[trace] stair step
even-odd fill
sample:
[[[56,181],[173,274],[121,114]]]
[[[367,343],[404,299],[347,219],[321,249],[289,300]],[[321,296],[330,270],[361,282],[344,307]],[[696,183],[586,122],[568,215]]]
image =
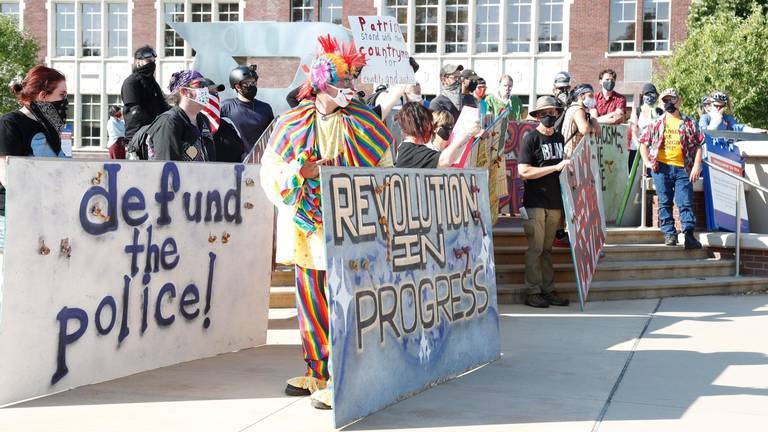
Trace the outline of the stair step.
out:
[[[588,295],[588,301],[641,299],[680,296],[731,294],[768,291],[768,277],[748,277],[716,276],[714,277],[694,277],[670,279],[644,279],[613,281],[601,281],[593,282]],[[499,304],[523,303],[525,296],[525,286],[520,284],[497,285],[498,300]],[[556,289],[558,293],[572,301],[578,301],[577,287],[574,282],[556,284]]]
[[[728,276],[735,272],[735,260],[709,258],[705,259],[694,259],[632,262],[624,261],[599,261],[593,281],[613,281],[651,279],[657,280],[674,278]],[[496,266],[496,277],[497,285],[506,284],[522,284],[524,280],[524,264],[501,264]],[[575,275],[572,263],[553,264],[556,283],[565,282],[575,282]]]
[[[660,244],[606,244],[605,249],[606,255],[600,261],[640,261],[682,259],[702,259],[710,257],[710,252],[705,249],[691,250],[686,250],[682,247],[671,247]],[[528,248],[527,246],[495,246],[495,261],[496,265],[507,264],[521,264],[525,262],[525,254]],[[570,248],[556,248],[552,250],[553,263],[571,263],[572,259]]]
[[[270,290],[269,308],[293,308],[296,306],[295,301],[295,287],[272,286]]]
[[[293,267],[282,269],[278,269],[272,272],[271,281],[272,286],[289,287],[295,286],[295,276]]]
[[[662,244],[664,240],[663,234],[656,228],[607,228],[607,243],[612,244]],[[494,247],[505,246],[527,246],[527,240],[522,227],[494,227],[493,232]]]

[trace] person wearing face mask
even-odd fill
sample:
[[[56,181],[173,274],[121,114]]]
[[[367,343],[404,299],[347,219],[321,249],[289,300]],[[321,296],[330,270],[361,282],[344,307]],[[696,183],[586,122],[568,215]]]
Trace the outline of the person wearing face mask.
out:
[[[110,159],[125,159],[126,151],[124,140],[125,132],[125,124],[122,115],[122,111],[120,107],[116,105],[110,106],[108,111],[109,119],[107,123],[108,143],[108,148],[110,156]]]
[[[66,80],[62,72],[40,65],[31,69],[20,83],[10,84],[10,91],[21,106],[19,110],[10,112],[0,117],[0,178],[0,248],[4,243],[6,181],[5,174],[5,164],[7,156],[48,157],[70,158],[62,149],[60,133],[67,121],[68,105]]]
[[[567,306],[569,301],[559,296],[554,290],[554,272],[551,255],[555,234],[561,223],[563,216],[563,206],[560,188],[559,173],[572,162],[564,157],[564,136],[555,130],[555,123],[561,112],[559,103],[554,96],[542,96],[537,99],[535,107],[529,114],[539,121],[536,129],[525,135],[521,143],[518,164],[519,176],[524,179],[523,207],[520,211],[523,219],[523,226],[528,242],[525,260],[526,305],[538,308],[546,308],[550,306]]]
[[[447,110],[453,115],[454,119],[458,119],[463,100],[462,89],[462,78],[461,73],[464,69],[462,65],[445,64],[441,70],[441,87],[440,94],[431,101],[429,107],[430,111]]]
[[[512,90],[514,82],[512,77],[508,75],[502,75],[499,80],[497,90],[495,94],[488,95],[486,99],[489,111],[495,119],[505,108],[509,108],[508,120],[520,120],[522,113],[523,106],[522,102],[518,96],[512,94]]]
[[[140,128],[151,123],[156,117],[170,108],[160,86],[155,79],[154,75],[156,68],[156,53],[150,46],[146,45],[136,50],[134,54],[134,64],[133,73],[124,80],[121,90],[121,96],[123,103],[126,128],[125,135],[125,146],[130,146],[132,138]]]
[[[145,141],[142,145],[146,147],[147,159],[154,160],[177,161],[194,161],[199,162],[215,160],[213,137],[216,112],[211,113],[213,107],[218,108],[217,86],[205,78],[198,71],[184,70],[173,74],[169,88],[176,105],[161,115],[146,128],[141,130],[136,134],[135,139]]]
[[[564,110],[568,107],[571,87],[571,77],[569,73],[565,71],[561,71],[556,75],[554,80],[553,95],[558,101],[560,105]]]
[[[594,96],[594,90],[592,86],[588,84],[581,84],[574,89],[572,93],[573,101],[566,111],[564,117],[562,125],[562,133],[565,138],[565,153],[568,157],[585,135],[599,136],[600,132],[600,126],[595,119],[591,118],[589,114],[589,110],[595,107],[596,103]]]
[[[273,110],[270,105],[256,98],[258,90],[258,77],[256,65],[235,67],[230,73],[229,78],[230,87],[238,94],[235,98],[227,99],[222,103],[221,112],[221,117],[231,119],[243,138],[246,153],[250,151],[255,143],[269,126],[274,118]]]
[[[432,112],[434,137],[433,135],[432,142],[426,145],[433,150],[439,151],[443,150],[446,146],[451,133],[455,124],[455,120],[448,110],[440,110]]]
[[[473,93],[479,112],[480,124],[483,129],[489,120],[486,117],[488,113],[488,104],[486,100],[486,95],[487,85],[485,79],[480,76],[477,80],[477,86]]]
[[[639,140],[648,128],[664,111],[657,106],[658,96],[658,92],[655,86],[651,83],[647,83],[642,87],[641,94],[641,98],[642,102],[640,106],[633,110],[629,122],[629,126],[631,137],[629,144],[629,150],[628,171],[630,173],[639,148]]]
[[[462,107],[467,106],[475,108],[478,108],[478,103],[474,93],[478,87],[480,78],[473,70],[467,69],[463,69],[460,74],[461,78],[461,105],[456,107],[458,108],[460,112]]]
[[[754,133],[768,133],[767,129],[755,128],[737,121],[731,113],[732,109],[728,95],[720,91],[716,91],[709,95],[710,103],[705,109],[707,111],[700,117],[699,125],[702,130],[715,130]]]
[[[302,375],[287,380],[285,393],[290,396],[311,396],[311,404],[317,409],[331,409],[332,405],[329,364],[328,304],[326,298],[325,247],[321,212],[319,172],[320,166],[367,167],[393,167],[392,150],[393,136],[377,115],[366,105],[355,99],[354,80],[366,62],[365,55],[356,48],[355,44],[345,45],[330,35],[318,37],[320,49],[314,61],[304,69],[307,79],[297,96],[299,105],[278,117],[261,161],[261,184],[267,196],[278,208],[276,262],[295,265],[298,321],[306,366]]]
[[[640,152],[646,166],[651,168],[654,183],[658,200],[659,225],[667,246],[677,246],[678,238],[673,215],[673,204],[677,206],[682,227],[685,234],[685,249],[698,249],[702,247],[694,235],[695,223],[695,215],[693,209],[693,183],[698,179],[701,172],[704,137],[697,123],[690,117],[681,113],[679,109],[682,100],[675,89],[670,88],[663,91],[660,98],[665,112],[650,125],[642,135],[640,141]]]
[[[619,124],[623,123],[627,104],[626,97],[622,95],[614,90],[616,82],[617,75],[615,71],[611,69],[605,69],[599,75],[601,90],[596,96],[596,107],[590,110],[592,117],[597,119],[600,124]]]

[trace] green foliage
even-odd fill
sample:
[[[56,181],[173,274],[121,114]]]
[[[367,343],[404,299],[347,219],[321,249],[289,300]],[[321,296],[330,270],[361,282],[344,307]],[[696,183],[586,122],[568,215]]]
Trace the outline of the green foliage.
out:
[[[691,29],[697,28],[706,22],[710,22],[718,12],[726,12],[735,15],[740,18],[746,18],[750,16],[754,7],[759,6],[763,12],[768,12],[768,0],[693,0],[689,9],[688,22],[688,28]]]
[[[730,95],[736,119],[756,127],[768,128],[768,39],[768,16],[756,7],[748,17],[741,18],[732,12],[720,10],[708,21],[696,28],[691,28],[685,42],[675,48],[672,56],[661,59],[654,81],[659,90],[670,87],[677,89],[683,99],[682,112],[693,115],[696,111],[702,96],[715,90],[724,91]]]
[[[18,104],[8,88],[12,81],[23,78],[27,71],[37,63],[38,44],[31,36],[19,30],[17,21],[10,17],[0,14],[0,114],[9,112],[18,108]]]

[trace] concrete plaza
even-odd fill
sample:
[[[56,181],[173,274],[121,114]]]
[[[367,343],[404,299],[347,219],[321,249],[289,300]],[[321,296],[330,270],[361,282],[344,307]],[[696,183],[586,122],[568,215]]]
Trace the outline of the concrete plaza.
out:
[[[343,429],[350,431],[544,431],[548,432],[717,431],[765,431],[768,418],[768,295],[748,295],[675,298],[590,303],[583,314],[576,306],[538,310],[519,305],[501,305],[502,359],[385,409]],[[264,431],[333,431],[331,413],[312,409],[308,398],[291,398],[283,395],[284,379],[302,372],[302,361],[294,309],[273,309],[270,314],[269,345],[155,370],[104,383],[92,385],[0,409],[0,432],[64,431],[185,431],[247,432]]]

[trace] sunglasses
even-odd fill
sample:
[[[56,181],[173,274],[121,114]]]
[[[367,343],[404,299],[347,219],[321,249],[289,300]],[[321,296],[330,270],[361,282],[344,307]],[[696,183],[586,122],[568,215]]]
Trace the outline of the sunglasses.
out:
[[[725,105],[723,105],[713,104],[714,107],[718,109],[724,109],[725,107]]]

